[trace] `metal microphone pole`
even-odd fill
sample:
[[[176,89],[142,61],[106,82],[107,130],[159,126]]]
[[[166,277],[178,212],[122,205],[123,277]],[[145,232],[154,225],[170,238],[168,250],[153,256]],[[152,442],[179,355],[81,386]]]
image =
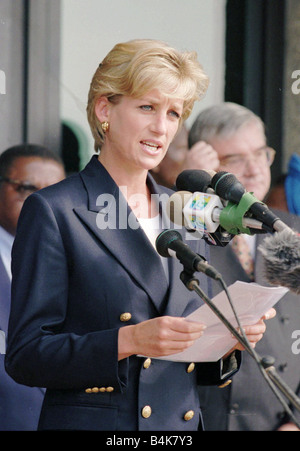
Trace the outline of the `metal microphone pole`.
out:
[[[266,357],[262,359],[250,345],[246,337],[241,335],[224,316],[199,286],[199,281],[194,276],[192,272],[188,269],[184,268],[180,275],[181,280],[188,290],[196,292],[201,299],[205,302],[218,317],[232,334],[251,356],[256,362],[263,376],[269,385],[275,395],[284,408],[287,413],[300,430],[300,425],[298,421],[294,416],[289,406],[278,392],[277,388],[286,396],[298,411],[300,411],[300,400],[287,385],[278,375],[273,365],[275,359]],[[222,278],[220,280],[224,289],[226,286],[226,294],[229,295],[226,285]]]
[[[251,348],[252,357],[256,360],[256,362],[262,365],[266,372],[269,377],[277,387],[292,403],[297,410],[300,411],[300,400],[297,396],[277,373],[275,368],[273,365],[275,361],[274,357],[268,356],[264,356],[266,357],[261,358],[255,350]],[[219,280],[232,306],[232,302],[230,299],[230,295],[228,289],[224,280],[220,276]]]
[[[274,366],[275,360],[272,356],[267,356],[261,359],[262,364],[270,378],[279,389],[290,401],[297,409],[299,412],[300,410],[300,398],[295,395],[295,394],[287,384],[280,377],[277,372]]]

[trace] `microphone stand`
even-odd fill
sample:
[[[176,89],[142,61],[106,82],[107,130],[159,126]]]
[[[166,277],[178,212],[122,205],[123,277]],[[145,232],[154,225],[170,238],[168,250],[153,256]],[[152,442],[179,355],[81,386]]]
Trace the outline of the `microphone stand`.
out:
[[[224,289],[228,298],[236,318],[242,336],[224,316],[200,287],[198,279],[195,278],[193,273],[187,268],[185,266],[180,275],[181,280],[188,290],[196,292],[201,299],[207,304],[232,334],[251,356],[256,362],[264,378],[265,379],[275,395],[284,408],[286,412],[300,430],[300,425],[290,408],[277,389],[284,395],[285,395],[298,411],[300,411],[300,399],[295,394],[279,376],[276,371],[273,365],[274,359],[270,357],[261,358],[251,346],[241,327],[238,319],[235,313],[226,284],[220,274],[218,278]]]

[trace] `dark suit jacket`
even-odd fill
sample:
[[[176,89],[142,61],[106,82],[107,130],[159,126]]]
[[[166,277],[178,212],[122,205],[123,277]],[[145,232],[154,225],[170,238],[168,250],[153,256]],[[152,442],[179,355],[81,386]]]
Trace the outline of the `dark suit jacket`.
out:
[[[14,431],[18,430],[27,431],[32,431],[37,430],[39,417],[44,395],[44,390],[40,388],[33,388],[18,384],[6,373],[4,366],[5,354],[0,354],[0,431]],[[11,284],[2,260],[0,256],[0,330],[4,331],[6,337],[7,335],[8,322],[10,307],[10,296]]]
[[[205,428],[207,430],[275,430],[281,424],[290,420],[285,416],[284,409],[265,381],[251,356],[244,352],[241,368],[230,386],[222,389],[212,387],[206,388],[199,388]],[[257,344],[256,349],[261,357],[269,355],[275,358],[275,366],[279,375],[299,397],[300,393],[300,356],[292,352],[292,332],[300,329],[300,297],[289,291],[275,306],[277,313],[276,317],[266,322],[267,329],[262,340]],[[211,246],[211,262],[222,274],[228,286],[238,280],[249,282],[249,278],[245,273],[229,245],[224,248],[215,248]],[[255,281],[262,285],[268,285],[263,277],[264,267],[262,256],[257,249],[255,265]],[[298,231],[300,230],[300,218],[276,210],[277,215],[288,225]],[[265,235],[257,235],[257,247],[262,241]],[[219,290],[218,285],[214,284],[213,289],[215,295]],[[294,409],[295,416],[300,420],[300,414]]]
[[[198,365],[194,371],[187,372],[189,363],[177,363],[154,359],[144,367],[145,358],[134,356],[118,362],[118,329],[124,325],[134,324],[159,315],[185,316],[202,303],[195,293],[189,292],[179,279],[182,266],[177,260],[168,259],[170,284],[168,285],[160,258],[142,230],[126,226],[125,222],[132,213],[109,174],[94,156],[82,172],[29,197],[22,211],[13,250],[13,266],[12,303],[6,360],[7,372],[20,383],[48,387],[40,421],[40,429],[141,430],[196,430],[198,425],[200,412],[196,383],[222,383],[220,362]],[[148,181],[153,193],[163,194],[163,189],[157,186],[150,177]],[[199,253],[206,253],[203,241],[194,241]],[[152,414],[147,418],[142,414],[144,406],[151,406]],[[184,418],[185,412],[195,411],[194,417],[187,422]],[[201,276],[200,285],[207,291],[207,279]],[[130,313],[124,323],[122,313]],[[105,199],[112,201],[103,208]],[[104,228],[106,220],[110,227]]]

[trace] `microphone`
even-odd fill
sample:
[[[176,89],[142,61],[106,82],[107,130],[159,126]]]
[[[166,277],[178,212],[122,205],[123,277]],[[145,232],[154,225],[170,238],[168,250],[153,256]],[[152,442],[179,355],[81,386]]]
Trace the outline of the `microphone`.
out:
[[[176,188],[180,190],[185,190],[193,192],[197,191],[217,194],[223,201],[227,201],[234,204],[242,204],[253,217],[255,219],[263,223],[265,231],[271,233],[288,228],[267,206],[267,205],[257,199],[252,193],[246,192],[245,188],[233,174],[228,172],[222,171],[217,173],[213,171],[195,170],[185,170],[177,177],[176,184]]]
[[[211,179],[216,172],[215,171],[195,170],[183,170],[178,176],[175,184],[177,190],[189,191],[205,192],[215,194],[214,190],[210,187]],[[209,245],[215,245],[223,247],[227,246],[233,237],[234,236],[225,231],[220,227],[213,233],[208,233],[204,235],[201,235]],[[182,222],[179,222],[179,226],[185,224],[182,216]],[[196,232],[195,228],[193,231]],[[200,231],[203,233],[203,230]]]
[[[258,231],[264,231],[264,223],[245,216],[245,209],[242,204],[240,205],[229,203],[225,206],[218,195],[200,192],[178,191],[169,197],[166,207],[167,214],[173,223],[185,227],[189,230],[195,230],[203,234],[210,234],[215,232],[221,227],[229,233],[234,235],[240,233],[248,233],[246,234],[258,233]]]
[[[240,216],[238,219],[243,227],[248,227],[251,233],[261,233],[256,227],[271,233],[257,249],[263,254],[265,278],[270,285],[283,286],[296,294],[300,294],[300,237],[298,232],[293,230],[277,217],[265,204],[254,197],[251,193],[247,193],[244,187],[233,174],[226,172],[214,173],[209,181],[210,174],[205,171],[191,170],[182,172],[178,177],[176,183],[177,188],[186,189],[185,193],[178,192],[178,199],[174,195],[170,197],[168,209],[170,219],[176,224],[183,225],[188,228],[200,229],[205,235],[205,230],[201,223],[207,221],[209,228],[214,221],[219,222],[221,227],[227,227],[221,214],[227,210],[233,223],[237,220],[235,215],[237,207],[244,202],[247,214],[253,215],[252,217]],[[192,194],[187,192],[191,190],[198,190],[203,190],[206,194],[214,193],[220,196],[223,207],[220,202],[215,201],[204,208],[204,211],[196,210],[192,211],[192,207],[196,205],[196,201],[192,206]],[[242,231],[238,224],[238,230]],[[193,193],[197,195],[202,193]]]
[[[215,194],[215,193],[211,186],[211,179],[216,173],[215,171],[195,170],[183,170],[178,176],[175,184],[178,191],[202,192]]]
[[[221,276],[214,267],[208,264],[206,260],[198,254],[192,251],[190,247],[185,243],[183,242],[181,234],[175,230],[166,230],[161,232],[156,239],[156,248],[158,253],[163,257],[171,257],[176,258],[183,264],[184,268],[190,272],[196,271],[201,272],[214,279],[217,280],[222,277]]]
[[[289,228],[285,228],[285,229],[265,238],[263,242],[257,249],[262,253],[264,260],[264,266],[265,278],[271,285],[278,286],[283,286],[287,288],[298,295],[300,294],[300,239],[299,234],[295,233]]]
[[[244,187],[235,176],[234,174],[223,171],[214,174],[211,180],[211,187],[214,189],[215,193],[223,199],[227,200],[235,204],[239,204],[245,200],[249,205],[249,211],[254,217],[256,219],[260,221],[272,231],[276,231],[278,232],[289,227],[285,224],[269,209],[267,205],[255,198],[253,194],[246,191]]]

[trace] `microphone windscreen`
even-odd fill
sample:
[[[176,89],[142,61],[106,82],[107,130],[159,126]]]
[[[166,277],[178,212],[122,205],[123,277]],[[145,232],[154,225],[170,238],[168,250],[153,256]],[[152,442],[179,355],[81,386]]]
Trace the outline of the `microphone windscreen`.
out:
[[[224,199],[238,203],[245,192],[245,188],[243,186],[239,181],[234,174],[224,171],[220,171],[214,175],[211,181],[211,186],[215,191],[217,195]]]
[[[192,196],[192,193],[188,191],[178,191],[170,196],[166,205],[166,212],[169,218],[173,223],[181,226],[185,226],[185,220],[183,210],[190,197]]]
[[[298,233],[287,228],[265,238],[262,244],[258,248],[263,255],[265,266],[265,279],[272,285],[279,286],[283,286],[287,288],[291,291],[299,295],[300,293],[300,237]]]
[[[212,170],[207,170],[206,168],[205,172],[206,172],[210,175],[211,179],[214,177],[217,172]]]
[[[192,192],[205,192],[210,187],[211,179],[211,175],[207,171],[201,170],[183,170],[178,176],[176,180],[176,187],[178,191],[185,190]]]
[[[170,257],[169,251],[170,247],[171,246],[173,241],[178,241],[176,240],[182,241],[182,237],[180,233],[178,231],[174,230],[166,230],[162,232],[161,232],[156,239],[156,247],[157,251],[161,256],[166,257]]]

